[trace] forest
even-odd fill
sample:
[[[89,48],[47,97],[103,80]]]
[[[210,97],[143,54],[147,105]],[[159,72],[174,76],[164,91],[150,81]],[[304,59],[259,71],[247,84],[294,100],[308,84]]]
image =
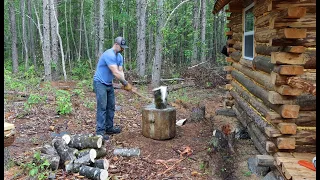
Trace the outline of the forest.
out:
[[[11,1],[5,0],[4,5],[4,47],[5,69],[13,74],[27,72],[32,67],[37,75],[45,80],[72,80],[92,77],[93,73],[100,54],[112,46],[115,37],[122,36],[127,40],[130,48],[124,51],[125,70],[135,72],[140,78],[153,75],[159,82],[160,77],[178,76],[181,68],[207,61],[213,64],[221,65],[223,63],[220,51],[225,44],[226,38],[224,34],[226,18],[226,13],[222,11],[216,15],[211,14],[214,0],[201,1],[194,0],[177,1],[173,0],[165,1],[145,0],[129,1],[119,0],[107,1],[77,0]],[[155,64],[162,68],[154,68]]]

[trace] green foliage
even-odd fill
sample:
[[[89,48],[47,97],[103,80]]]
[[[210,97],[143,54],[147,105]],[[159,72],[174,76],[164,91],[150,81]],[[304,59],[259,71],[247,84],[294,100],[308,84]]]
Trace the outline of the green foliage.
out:
[[[72,78],[73,80],[77,80],[92,79],[92,75],[91,70],[87,61],[83,62],[81,62],[77,63],[75,67],[73,67],[72,72]]]
[[[39,179],[37,180],[42,180],[47,179],[48,176],[50,172],[49,168],[50,164],[48,160],[46,159],[41,158],[40,153],[41,152],[35,152],[33,156],[34,157],[34,161],[29,162],[26,164],[22,164],[22,168],[23,167],[25,171],[27,171],[29,176],[35,178]]]
[[[95,102],[89,101],[88,99],[84,102],[84,106],[89,109],[92,110],[94,110],[95,106]]]
[[[84,97],[84,93],[83,89],[74,89],[73,92],[76,96],[80,97],[80,99],[83,99]]]
[[[242,171],[243,175],[247,177],[251,176],[252,172],[251,174],[251,171]]]
[[[202,162],[201,161],[199,168],[200,170],[204,170],[205,168],[205,164]]]
[[[29,110],[32,106],[39,104],[45,101],[46,97],[41,95],[35,94],[33,94],[31,93],[28,98],[27,102],[24,103],[25,110]]]
[[[64,90],[57,90],[56,93],[57,107],[57,111],[58,113],[63,115],[68,114],[70,114],[72,111],[72,109],[71,96],[69,92]]]
[[[76,86],[77,86],[77,88],[83,89],[87,91],[91,91],[92,93],[93,89],[92,79],[88,80],[86,79],[84,80],[83,80],[79,82],[78,82]]]
[[[23,91],[25,90],[25,86],[20,81],[15,78],[14,77],[10,70],[4,69],[4,79],[5,89],[8,90]]]

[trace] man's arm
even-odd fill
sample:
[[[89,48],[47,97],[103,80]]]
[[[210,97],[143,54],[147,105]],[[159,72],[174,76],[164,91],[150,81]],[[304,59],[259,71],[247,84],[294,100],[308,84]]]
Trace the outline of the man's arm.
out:
[[[123,69],[121,65],[118,69],[118,65],[110,65],[107,67],[109,67],[115,77],[125,86],[129,83],[125,80],[124,75]]]

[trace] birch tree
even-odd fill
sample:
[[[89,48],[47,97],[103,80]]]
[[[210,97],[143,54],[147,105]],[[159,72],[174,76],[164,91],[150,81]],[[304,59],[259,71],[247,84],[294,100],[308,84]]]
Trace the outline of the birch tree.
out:
[[[57,24],[55,19],[55,15],[58,16],[56,9],[56,7],[55,9],[57,3],[56,0],[49,0],[50,2],[50,19],[51,37],[51,46],[52,64],[52,78],[55,80],[57,80],[59,76],[59,72],[60,68],[59,69],[59,64],[58,59],[59,61],[58,47],[57,28]]]
[[[22,37],[25,54],[25,70],[29,69],[28,68],[28,63],[29,57],[27,41],[26,25],[25,20],[25,1],[21,1],[20,3],[21,9],[22,27]]]
[[[163,37],[162,33],[163,21],[163,0],[157,0],[157,14],[158,18],[157,25],[156,42],[155,53],[155,58],[153,63],[152,74],[152,87],[154,88],[159,86],[160,84],[161,69],[162,59],[162,43]]]
[[[8,1],[9,5],[10,25],[11,37],[12,41],[11,50],[13,70],[13,73],[17,73],[18,71],[18,58],[17,41],[17,36],[16,23],[15,12],[14,1]]]
[[[104,18],[104,0],[100,0],[99,11],[99,51],[98,56],[99,56],[103,53],[104,47],[104,21],[105,23]]]
[[[143,77],[145,75],[145,71],[146,53],[145,37],[146,29],[146,0],[137,0],[137,22],[137,51],[138,73],[140,77]]]
[[[201,21],[201,46],[202,44],[201,51],[201,62],[205,62],[206,60],[206,38],[205,40],[206,34],[205,35],[206,31],[206,0],[201,0],[201,16],[202,14]]]
[[[50,35],[50,13],[49,0],[43,0],[43,56],[45,79],[46,81],[50,81],[52,80],[51,69],[51,59],[52,61],[51,53],[50,44],[51,46]]]
[[[193,49],[192,58],[191,62],[193,66],[194,65],[197,64],[199,60],[198,59],[198,45],[199,29],[199,18],[200,20],[199,13],[199,2],[198,0],[194,0],[193,22],[194,33],[193,44]]]

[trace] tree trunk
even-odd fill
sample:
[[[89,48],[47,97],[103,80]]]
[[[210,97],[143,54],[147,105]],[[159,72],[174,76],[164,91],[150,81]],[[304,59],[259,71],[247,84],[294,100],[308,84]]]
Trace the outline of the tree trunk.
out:
[[[29,57],[27,39],[26,27],[25,18],[25,1],[21,1],[20,4],[21,2],[21,8],[22,24],[22,38],[24,47],[25,55],[25,71],[29,70],[28,69],[29,61],[28,63]]]
[[[104,49],[104,23],[105,25],[104,20],[104,0],[100,0],[99,11],[99,56],[103,53]]]
[[[140,77],[143,77],[145,75],[145,71],[146,53],[145,38],[146,20],[146,1],[144,0],[137,0],[137,22],[138,20],[137,27],[137,55],[138,69],[138,73]]]
[[[106,170],[101,169],[87,166],[81,166],[80,169],[79,174],[86,177],[90,179],[97,180],[104,180],[108,178],[108,171]]]
[[[31,2],[33,1],[29,0],[27,1],[28,15],[31,18],[28,18],[28,30],[29,44],[28,42],[32,56],[33,62],[34,67],[37,72],[38,67],[37,66],[37,62],[35,53],[34,42],[34,26],[32,24],[32,10],[31,12],[32,7]]]
[[[65,62],[64,53],[62,41],[59,31],[59,24],[56,14],[57,11],[55,10],[55,6],[53,5],[51,10],[53,11],[53,17],[55,20],[55,22],[51,21],[52,23],[56,23],[55,30],[57,31],[53,34],[56,34],[58,37],[60,45],[62,60],[62,65],[63,69],[64,79],[66,82],[67,78],[65,67]],[[57,68],[56,71],[57,69],[56,75],[59,75],[59,72]],[[56,4],[53,2],[52,2],[52,4]],[[50,1],[55,1],[56,0],[52,0]],[[56,53],[57,55],[59,54],[57,53]]]
[[[58,80],[59,76],[59,71],[60,69],[58,60],[59,58],[58,50],[58,46],[57,27],[57,23],[55,19],[55,15],[58,16],[57,13],[57,9],[56,11],[57,4],[56,0],[49,0],[50,2],[50,17],[51,35],[51,45],[52,63],[52,76],[53,80]]]
[[[79,25],[80,26],[79,33],[79,49],[77,61],[80,62],[81,55],[82,45],[82,27],[83,11],[83,4],[84,0],[81,0],[80,14],[80,18]]]
[[[101,136],[97,136],[79,135],[72,135],[70,138],[70,142],[68,144],[69,147],[77,148],[77,149],[94,148],[100,148],[102,146],[102,142],[103,140]]]
[[[43,0],[43,56],[45,75],[45,81],[50,81],[52,80],[51,67],[51,61],[52,59],[50,45],[51,47],[50,34],[50,7],[49,0]]]
[[[97,63],[99,58],[99,11],[100,13],[99,8],[99,1],[101,0],[94,0],[94,35],[95,49],[94,54],[95,54],[94,58],[95,56],[95,63]]]
[[[71,16],[72,11],[71,9],[72,5],[70,0],[69,3],[70,1],[69,8],[69,20],[71,36],[74,46],[74,51],[75,51],[73,54],[71,49],[71,53],[70,51],[72,59],[74,59],[73,57],[75,56],[73,55],[78,53],[78,52],[74,37],[73,29],[72,26],[72,22],[73,22],[75,21],[72,21]]]
[[[89,61],[89,63],[91,71],[93,71],[92,61],[90,55],[89,44],[87,35],[86,24],[84,13],[82,16],[83,20],[84,32],[85,38],[86,48],[87,54]]]
[[[206,31],[206,0],[201,0],[201,16],[202,14],[201,19],[201,46],[202,44],[201,49],[201,62],[205,62],[206,60],[206,38],[205,40],[206,34],[205,35]]]
[[[17,40],[16,22],[15,15],[15,11],[14,2],[12,1],[8,1],[9,5],[10,23],[10,28],[12,40],[12,55],[13,73],[18,73],[18,57]]]
[[[194,31],[193,42],[193,50],[191,64],[194,65],[198,63],[198,45],[199,29],[199,18],[200,20],[199,13],[199,2],[198,0],[194,0],[193,19],[193,27]]]
[[[64,18],[66,30],[66,35],[67,45],[66,56],[68,59],[69,68],[70,72],[72,71],[71,58],[70,60],[71,53],[69,41],[68,25],[67,20],[68,22],[67,15],[67,1],[65,1],[65,7],[64,11],[65,19]]]
[[[161,71],[162,57],[162,45],[163,35],[161,31],[163,26],[163,0],[158,0],[157,3],[157,14],[158,18],[157,25],[156,46],[155,51],[155,59],[153,63],[152,74],[152,87],[155,88],[159,86],[160,86]]]

